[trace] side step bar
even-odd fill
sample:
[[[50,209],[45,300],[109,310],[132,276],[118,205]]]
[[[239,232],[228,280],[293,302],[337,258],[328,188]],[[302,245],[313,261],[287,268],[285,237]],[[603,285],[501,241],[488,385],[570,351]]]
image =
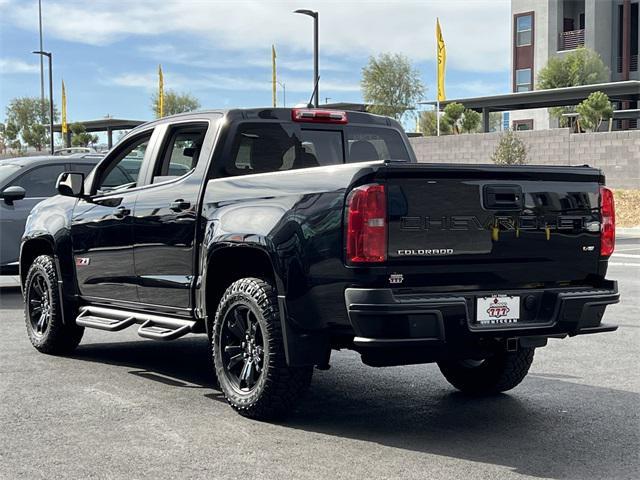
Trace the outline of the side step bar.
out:
[[[86,306],[80,308],[80,313],[76,319],[76,325],[108,331],[118,331],[140,323],[138,334],[142,337],[157,340],[172,340],[180,337],[192,331],[196,323],[196,321],[127,311],[102,307]]]

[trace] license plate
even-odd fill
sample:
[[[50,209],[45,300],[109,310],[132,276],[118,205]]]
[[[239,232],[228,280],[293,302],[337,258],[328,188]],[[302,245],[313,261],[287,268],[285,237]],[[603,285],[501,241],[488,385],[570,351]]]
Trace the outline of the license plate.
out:
[[[485,325],[493,325],[517,323],[520,315],[520,296],[499,295],[497,294],[485,297],[477,298],[476,318],[478,323]]]

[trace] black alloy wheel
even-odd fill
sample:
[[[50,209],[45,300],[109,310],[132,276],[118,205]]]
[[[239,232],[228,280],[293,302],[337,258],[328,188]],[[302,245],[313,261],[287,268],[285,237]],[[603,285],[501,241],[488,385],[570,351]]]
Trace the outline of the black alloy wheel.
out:
[[[65,301],[61,295],[56,267],[54,258],[48,255],[40,255],[34,259],[27,272],[23,286],[25,305],[25,322],[28,336],[33,346],[42,353],[55,354],[67,354],[74,350],[80,342],[85,329],[74,322],[78,310],[67,303],[66,310],[69,317],[66,322],[63,316]]]
[[[222,355],[223,366],[225,375],[235,389],[244,393],[251,391],[259,380],[264,370],[264,362],[265,346],[261,328],[256,315],[248,305],[242,304],[237,304],[226,313],[223,321],[219,347]]]
[[[28,316],[34,335],[38,337],[42,337],[49,326],[52,316],[52,302],[51,287],[48,282],[48,280],[42,272],[37,272],[33,277],[28,289],[26,299],[28,311]]]

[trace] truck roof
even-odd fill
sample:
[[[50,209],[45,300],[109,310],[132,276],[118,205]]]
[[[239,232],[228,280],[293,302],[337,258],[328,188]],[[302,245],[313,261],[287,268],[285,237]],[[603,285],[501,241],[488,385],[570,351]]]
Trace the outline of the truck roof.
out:
[[[302,109],[307,110],[307,107],[279,108],[266,108],[229,109],[209,109],[182,113],[165,117],[145,123],[131,130],[133,132],[149,126],[153,124],[161,124],[189,118],[199,119],[221,115],[231,120],[236,120],[270,121],[276,120],[283,121],[291,121],[291,112],[295,110]],[[384,116],[363,112],[344,110],[338,110],[346,112],[348,120],[348,124],[373,125],[385,126],[402,129],[401,125],[394,119]],[[321,108],[309,108],[309,110],[327,111],[325,110],[338,111],[334,109],[325,109]]]

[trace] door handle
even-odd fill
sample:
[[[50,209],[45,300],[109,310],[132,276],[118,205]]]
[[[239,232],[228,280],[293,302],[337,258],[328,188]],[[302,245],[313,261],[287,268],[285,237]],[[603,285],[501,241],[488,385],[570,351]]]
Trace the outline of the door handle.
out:
[[[123,206],[116,208],[113,214],[115,218],[123,218],[131,213],[130,209],[127,208]]]
[[[191,205],[190,202],[182,200],[181,198],[170,203],[170,209],[176,212],[178,212],[189,209]]]

